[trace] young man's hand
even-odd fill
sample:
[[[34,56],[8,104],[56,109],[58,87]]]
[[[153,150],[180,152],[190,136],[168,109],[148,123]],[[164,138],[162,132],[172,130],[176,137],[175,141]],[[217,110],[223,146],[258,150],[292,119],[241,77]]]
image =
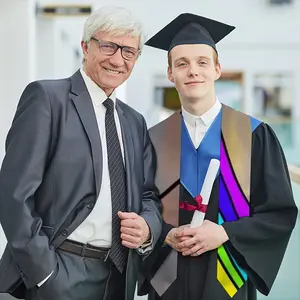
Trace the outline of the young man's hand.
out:
[[[216,249],[224,243],[229,239],[227,234],[225,230],[222,226],[207,220],[205,220],[202,225],[196,228],[185,228],[180,232],[178,234],[180,238],[184,238],[191,237],[178,244],[178,247],[184,256],[198,256],[208,251]]]
[[[184,229],[189,227],[189,225],[183,225],[179,227],[171,229],[168,234],[164,242],[175,250],[179,252],[181,252],[184,250],[186,251],[190,248],[179,248],[180,243],[181,243],[193,237],[191,236],[181,236],[181,233]]]

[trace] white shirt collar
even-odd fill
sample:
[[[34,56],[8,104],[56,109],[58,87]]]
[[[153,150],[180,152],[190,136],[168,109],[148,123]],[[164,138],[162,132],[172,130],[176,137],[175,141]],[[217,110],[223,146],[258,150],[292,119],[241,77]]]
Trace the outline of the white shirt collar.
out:
[[[221,104],[217,97],[215,103],[207,112],[200,116],[197,116],[193,115],[188,112],[182,107],[182,114],[185,121],[186,122],[190,125],[193,126],[195,126],[197,120],[201,120],[205,126],[210,126],[218,114],[221,109]]]
[[[88,76],[82,68],[81,67],[80,71],[86,85],[88,91],[94,104],[97,106],[101,105],[104,101],[108,98],[105,92]],[[114,104],[116,103],[116,94],[115,89],[112,94],[108,97],[113,100]]]

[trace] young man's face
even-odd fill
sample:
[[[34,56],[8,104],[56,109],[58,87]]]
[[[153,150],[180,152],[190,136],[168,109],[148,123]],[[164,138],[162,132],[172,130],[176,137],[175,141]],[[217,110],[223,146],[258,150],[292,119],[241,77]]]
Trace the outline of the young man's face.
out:
[[[169,80],[174,83],[177,90],[181,98],[185,100],[194,102],[211,95],[212,97],[214,94],[214,82],[221,76],[221,68],[218,62],[216,53],[215,53],[214,49],[207,45],[201,44],[194,44],[190,45],[179,45],[174,47],[170,52],[170,56],[171,67],[169,64],[168,73]]]

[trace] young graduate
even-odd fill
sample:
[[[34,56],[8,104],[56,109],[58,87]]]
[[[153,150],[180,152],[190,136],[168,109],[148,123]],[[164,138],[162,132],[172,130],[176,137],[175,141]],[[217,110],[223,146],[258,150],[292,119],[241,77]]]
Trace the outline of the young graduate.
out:
[[[272,129],[266,124],[220,103],[215,94],[214,83],[221,75],[221,71],[216,44],[232,31],[234,27],[212,20],[192,14],[182,14],[165,27],[149,40],[146,45],[168,51],[168,76],[170,81],[174,83],[180,98],[182,110],[175,112],[172,116],[150,129],[150,134],[157,156],[157,168],[156,181],[164,207],[163,215],[164,221],[163,232],[155,251],[144,263],[139,288],[139,294],[149,294],[148,300],[225,300],[229,299],[242,300],[256,300],[256,290],[268,295],[279,270],[297,215],[297,208],[294,203],[286,161],[281,147]],[[212,158],[220,162],[220,167],[214,178],[208,204],[204,202],[201,192],[208,168]],[[199,211],[206,216],[203,225],[193,228],[190,224],[195,211]]]

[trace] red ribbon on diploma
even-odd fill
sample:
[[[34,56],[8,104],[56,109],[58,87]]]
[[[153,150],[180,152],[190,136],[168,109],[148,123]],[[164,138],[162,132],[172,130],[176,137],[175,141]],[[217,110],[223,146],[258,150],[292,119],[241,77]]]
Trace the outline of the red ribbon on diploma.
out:
[[[194,210],[200,211],[204,213],[206,213],[207,209],[207,205],[202,203],[203,201],[203,199],[201,195],[199,195],[194,198],[196,202],[196,205],[194,205],[184,202],[180,202],[180,208],[189,211],[196,211]]]

